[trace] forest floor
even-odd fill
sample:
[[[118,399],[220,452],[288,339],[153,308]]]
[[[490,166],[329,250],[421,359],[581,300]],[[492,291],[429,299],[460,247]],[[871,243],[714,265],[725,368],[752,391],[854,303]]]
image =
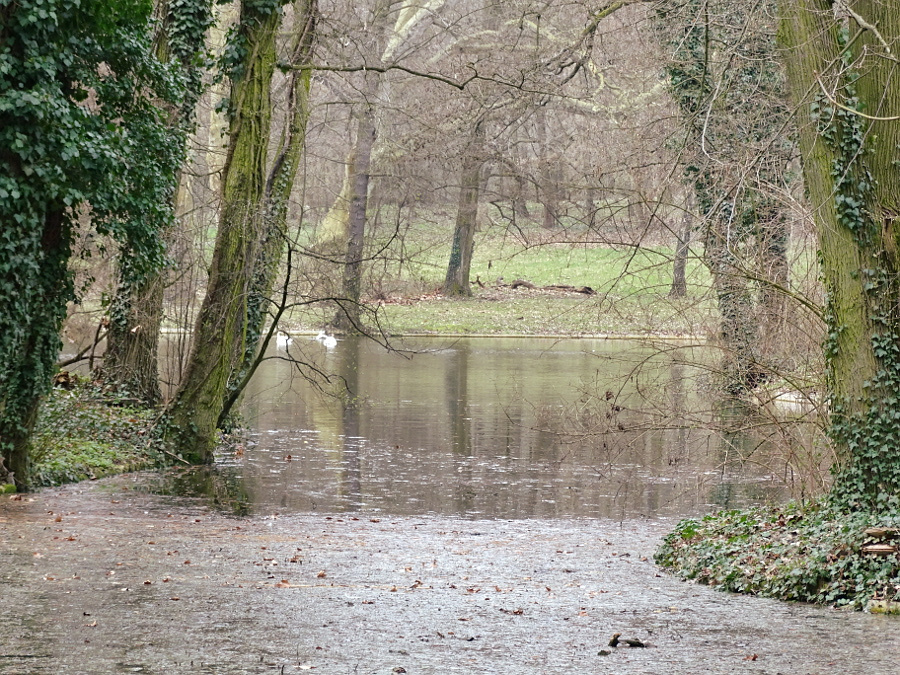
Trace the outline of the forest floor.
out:
[[[163,673],[624,673],[669,674],[722,673],[818,674],[895,672],[900,636],[894,618],[721,593],[662,574],[651,559],[660,539],[674,524],[664,520],[468,520],[433,516],[393,517],[367,513],[275,515],[238,518],[213,511],[196,502],[145,494],[137,474],[0,498],[0,576],[5,620],[0,623],[0,674]],[[608,647],[614,632],[647,643],[646,648]]]

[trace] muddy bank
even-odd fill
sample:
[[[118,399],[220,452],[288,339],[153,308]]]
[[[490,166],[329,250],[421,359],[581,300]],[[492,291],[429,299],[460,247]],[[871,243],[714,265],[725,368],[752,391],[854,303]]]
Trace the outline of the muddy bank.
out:
[[[896,618],[849,613],[723,594],[664,576],[649,559],[671,520],[467,520],[443,517],[393,517],[363,512],[238,518],[211,511],[196,502],[151,496],[133,490],[130,476],[0,500],[0,583],[4,619],[0,624],[0,672],[5,673],[570,673],[887,673],[896,671],[900,649],[900,623]],[[653,644],[645,649],[617,648],[608,656],[598,655],[615,632]]]

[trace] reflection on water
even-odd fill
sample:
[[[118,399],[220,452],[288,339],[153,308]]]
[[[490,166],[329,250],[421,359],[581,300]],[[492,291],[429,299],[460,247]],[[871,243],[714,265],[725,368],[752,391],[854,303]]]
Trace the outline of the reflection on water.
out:
[[[392,353],[369,341],[347,338],[330,352],[313,340],[295,340],[290,353],[334,375],[330,383],[310,384],[279,351],[266,361],[247,392],[244,416],[252,431],[245,449],[220,455],[220,471],[224,477],[210,483],[219,502],[231,501],[259,513],[302,511],[362,511],[390,514],[434,513],[484,518],[567,517],[632,517],[638,515],[682,515],[785,498],[788,491],[767,460],[768,442],[740,431],[708,432],[709,420],[743,418],[744,411],[716,411],[701,397],[701,370],[665,356],[649,358],[649,349],[633,342],[588,340],[553,341],[522,338],[416,340],[414,353]],[[224,497],[222,491],[233,490],[236,496]]]

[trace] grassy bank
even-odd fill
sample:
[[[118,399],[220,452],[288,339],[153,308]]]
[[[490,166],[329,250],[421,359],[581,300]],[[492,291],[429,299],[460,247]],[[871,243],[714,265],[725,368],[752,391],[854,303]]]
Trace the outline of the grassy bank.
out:
[[[485,288],[475,288],[471,298],[446,298],[438,293],[409,298],[394,297],[380,303],[378,313],[380,322],[388,332],[395,334],[514,335],[549,335],[572,336],[603,335],[625,336],[642,335],[668,336],[709,334],[713,325],[704,301],[693,298],[670,298],[664,294],[647,293],[621,298],[606,294],[586,295],[573,291],[524,287],[494,286]]]

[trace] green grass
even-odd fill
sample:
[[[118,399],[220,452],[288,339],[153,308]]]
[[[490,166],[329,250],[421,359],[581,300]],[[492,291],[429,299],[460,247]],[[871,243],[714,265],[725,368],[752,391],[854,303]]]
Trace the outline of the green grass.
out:
[[[573,335],[596,334],[634,335],[653,334],[707,334],[714,324],[714,300],[709,289],[709,273],[694,256],[687,263],[688,292],[685,298],[669,299],[673,270],[673,251],[663,246],[638,248],[606,246],[589,241],[590,233],[573,229],[550,231],[534,226],[512,232],[498,228],[478,232],[471,270],[473,298],[452,300],[439,296],[450,252],[452,220],[434,213],[434,219],[405,225],[398,238],[376,231],[373,245],[383,251],[380,261],[370,264],[367,271],[368,302],[388,298],[378,310],[380,324],[389,333],[513,334],[518,335],[549,334]],[[333,317],[334,308],[321,306],[292,314],[289,319],[292,329],[318,330]],[[571,292],[541,290],[550,284],[592,288],[597,295],[589,296]],[[508,288],[514,280],[526,280],[540,289]]]
[[[400,334],[428,333],[465,335],[476,334],[507,335],[678,335],[703,334],[711,324],[695,322],[696,314],[688,302],[674,301],[664,296],[633,296],[626,301],[594,296],[553,292],[542,292],[524,290],[482,291],[467,299],[433,298],[406,304],[389,304],[380,308],[379,313],[382,324],[389,333]]]

